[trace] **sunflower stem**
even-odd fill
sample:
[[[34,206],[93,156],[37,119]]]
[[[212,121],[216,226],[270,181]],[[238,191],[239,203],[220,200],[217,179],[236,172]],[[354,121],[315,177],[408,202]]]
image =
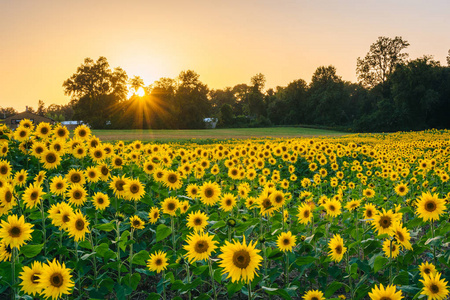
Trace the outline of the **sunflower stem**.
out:
[[[390,239],[389,257],[389,263],[390,267],[389,272],[389,282],[391,285],[392,281],[392,245],[393,239]]]
[[[116,220],[116,236],[117,254],[117,261],[119,262],[118,271],[118,282],[120,285],[121,281],[121,264],[120,249],[120,245],[119,247],[120,241],[120,221]]]
[[[172,246],[176,257],[176,245],[174,225],[174,220],[173,216],[170,216],[171,220],[171,228]]]
[[[433,257],[434,265],[437,266],[436,250],[436,246],[434,243],[433,248]],[[435,232],[434,223],[432,219],[431,224],[432,237],[434,240],[435,236]]]
[[[165,281],[165,272],[163,269],[162,274],[163,285],[162,283],[163,287],[163,299],[166,300],[166,296]]]
[[[12,292],[12,299],[15,300],[16,298],[16,294],[17,292],[15,284],[16,284],[15,268],[15,264],[17,253],[17,249],[18,248],[14,247],[12,249],[11,265],[12,269],[11,268],[12,286],[11,284]]]
[[[77,268],[78,278],[78,288],[79,296],[81,296],[81,277],[82,279],[79,268]],[[78,267],[79,258],[78,255],[78,244],[77,242],[73,242],[75,243],[75,249],[76,261]]]
[[[287,288],[289,283],[289,256],[287,250],[285,253],[286,257],[286,259],[285,264],[286,262],[285,269],[285,288]]]
[[[133,258],[133,240],[134,228],[131,229],[130,239],[131,243],[130,244],[130,248],[129,265],[130,271],[129,282],[130,287],[131,285],[131,280],[133,272],[132,262]]]
[[[187,284],[190,284],[190,277],[189,262],[186,262],[186,270],[187,280]],[[189,300],[193,299],[192,298],[191,290],[189,290],[188,294]]]
[[[349,282],[350,294],[353,295],[352,280],[351,273],[351,267],[349,262],[349,258],[350,254],[348,253],[351,251],[347,251],[346,259],[347,261],[347,265]],[[353,296],[351,297],[353,300]]]
[[[42,221],[42,229],[44,245],[43,246],[44,250],[44,254],[45,256],[47,255],[46,246],[46,236],[45,219],[45,215],[43,203],[43,200],[40,201],[40,206]]]
[[[251,300],[253,299],[252,294],[251,280],[250,282],[249,280],[248,285],[248,299]]]
[[[98,273],[97,273],[96,256],[94,255],[92,255],[93,259],[94,277],[94,286],[96,290],[97,288],[97,279]],[[95,253],[95,247],[93,241],[92,230],[89,234],[89,241],[91,245],[92,251],[92,253]]]
[[[213,271],[211,258],[209,256],[208,258],[208,262],[209,270],[211,278],[212,285],[214,293],[214,299],[217,300],[217,293],[215,285],[214,273]]]

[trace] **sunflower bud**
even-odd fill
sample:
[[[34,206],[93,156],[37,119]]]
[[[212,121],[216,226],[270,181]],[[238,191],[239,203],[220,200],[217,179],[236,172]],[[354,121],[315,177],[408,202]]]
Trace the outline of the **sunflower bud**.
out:
[[[263,236],[258,239],[260,243],[265,243],[265,239]]]
[[[231,227],[235,227],[236,223],[236,220],[232,218],[231,218],[227,220],[227,225]]]

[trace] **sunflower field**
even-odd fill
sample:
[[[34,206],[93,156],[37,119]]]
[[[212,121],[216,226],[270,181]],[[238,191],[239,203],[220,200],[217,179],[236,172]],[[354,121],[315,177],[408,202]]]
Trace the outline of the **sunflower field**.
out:
[[[225,140],[204,144],[186,143],[100,142],[85,125],[78,126],[71,135],[65,126],[42,123],[36,125],[24,119],[14,132],[2,125],[0,129],[0,299],[296,299],[316,300],[329,299],[447,299],[450,274],[450,232],[449,213],[450,131],[403,132],[390,134],[359,134],[336,137]]]

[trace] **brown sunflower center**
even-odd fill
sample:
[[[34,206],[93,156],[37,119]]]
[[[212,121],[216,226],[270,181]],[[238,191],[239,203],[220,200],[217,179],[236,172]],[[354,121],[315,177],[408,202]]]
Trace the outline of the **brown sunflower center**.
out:
[[[438,294],[440,290],[438,286],[436,284],[432,284],[430,287],[431,292],[434,294]]]
[[[425,274],[430,274],[431,273],[431,269],[429,268],[425,268],[424,271]]]
[[[102,204],[104,203],[104,199],[102,197],[98,197],[97,199],[97,203],[101,205]]]
[[[402,193],[406,192],[405,191],[405,187],[404,186],[400,186],[399,188],[399,192]]]
[[[134,220],[133,223],[134,228],[135,227],[139,227],[141,223],[140,222],[139,220]]]
[[[158,218],[159,214],[160,213],[156,212],[153,214],[153,218],[156,219]]]
[[[232,259],[234,265],[239,268],[241,269],[245,269],[250,263],[250,259],[251,261],[250,255],[248,251],[243,249],[235,252]]]
[[[286,238],[283,240],[283,244],[286,246],[290,244],[290,239]]]
[[[13,197],[11,192],[8,190],[7,192],[6,190],[5,196],[5,198],[4,196],[6,202],[9,203],[11,202]]]
[[[0,168],[0,173],[3,174],[7,174],[8,172],[8,167],[6,165],[2,165]]]
[[[202,224],[202,219],[200,218],[195,218],[193,222],[194,222],[194,224],[198,226]]]
[[[77,200],[81,199],[82,197],[82,193],[78,190],[77,190],[73,192],[73,198]]]
[[[231,206],[232,202],[231,199],[226,199],[225,203],[227,207],[228,206]]]
[[[367,210],[366,212],[366,216],[369,218],[370,218],[374,215],[373,214],[372,210]]]
[[[33,284],[37,284],[38,282],[40,273],[34,273],[32,274],[30,279]]]
[[[10,229],[9,233],[11,237],[16,238],[20,236],[22,231],[21,232],[21,228],[17,226],[15,226]]]
[[[278,194],[275,198],[275,202],[277,203],[281,203],[283,200],[283,196],[279,195]]]
[[[435,211],[437,207],[436,208],[436,203],[433,201],[427,201],[425,204],[424,208],[429,212],[431,212]]]
[[[167,207],[169,211],[171,211],[175,210],[176,207],[175,203],[171,202],[169,203],[168,203]]]
[[[206,188],[205,191],[205,195],[207,198],[211,198],[214,194],[214,190],[211,188]]]
[[[36,201],[38,197],[38,193],[37,191],[33,191],[30,195],[30,199],[34,201]]]
[[[49,131],[47,127],[42,127],[40,131],[42,135],[43,134],[46,135]]]
[[[58,190],[63,188],[63,183],[59,182],[57,183],[56,184],[56,189],[58,189]]]
[[[203,253],[207,251],[209,247],[208,243],[206,242],[208,241],[203,241],[202,240],[198,241],[195,245],[194,248],[197,253]]]
[[[158,258],[155,260],[155,265],[160,266],[164,263],[163,262],[162,259]]]
[[[35,152],[38,154],[40,154],[45,150],[41,147],[39,146],[35,148]]]
[[[56,162],[56,158],[55,154],[51,153],[48,153],[46,156],[46,162],[50,163],[54,163]]]
[[[311,298],[311,300],[320,300],[318,298],[314,296],[314,297]]]
[[[101,151],[100,150],[96,150],[94,153],[94,156],[97,158],[101,158],[103,156]]]
[[[68,214],[64,214],[62,217],[62,221],[65,223],[68,223],[70,220],[70,218]]]
[[[396,235],[398,240],[402,242],[405,240],[405,237],[404,237],[402,232],[398,231],[397,230]]]
[[[59,273],[55,273],[51,275],[50,281],[51,285],[55,287],[59,287],[63,285],[63,276]]]
[[[21,131],[20,131],[19,135],[21,136],[19,137],[23,137],[22,138],[26,136],[27,132],[23,130]]]
[[[89,177],[91,178],[95,178],[96,177],[96,173],[94,171],[90,171],[88,174]]]
[[[85,222],[81,219],[79,219],[75,221],[75,228],[79,231],[80,231],[84,230],[85,226]]]
[[[270,199],[266,199],[262,201],[262,206],[266,209],[270,207],[271,207],[272,203],[271,203]]]
[[[107,167],[105,166],[104,165],[101,169],[101,173],[106,176],[107,174],[108,176],[109,171]]]
[[[72,174],[70,178],[71,178],[71,182],[74,183],[79,183],[81,180],[81,176],[77,173],[73,173],[75,174]]]
[[[66,133],[65,130],[61,129],[60,128],[57,132],[57,135],[60,137],[64,137]]]
[[[125,184],[126,183],[122,180],[117,180],[115,184],[115,186],[118,192],[119,191],[123,191],[123,187]]]
[[[130,189],[131,193],[135,194],[139,192],[139,186],[136,184],[132,184],[130,187]]]
[[[80,137],[82,137],[86,136],[87,132],[86,131],[82,129],[83,130],[81,130],[78,132]]]
[[[383,228],[385,229],[390,227],[391,223],[391,218],[388,216],[384,216],[380,218],[379,225]]]
[[[334,205],[329,205],[329,210],[331,211],[335,211],[336,209]]]
[[[172,184],[176,182],[177,182],[177,176],[174,174],[170,174],[168,177],[168,182],[172,183]]]
[[[342,254],[342,247],[343,246],[339,245],[335,247],[335,251],[338,255]]]

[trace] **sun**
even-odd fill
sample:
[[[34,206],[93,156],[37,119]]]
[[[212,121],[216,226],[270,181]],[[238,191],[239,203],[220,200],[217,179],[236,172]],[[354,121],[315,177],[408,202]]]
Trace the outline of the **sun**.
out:
[[[136,90],[136,94],[140,97],[143,97],[145,94],[145,92],[143,88],[141,87],[139,87],[137,91]]]
[[[133,88],[129,87],[127,97],[127,99],[129,99],[134,95],[141,97],[145,96],[145,91],[143,87],[139,87],[136,92]]]

